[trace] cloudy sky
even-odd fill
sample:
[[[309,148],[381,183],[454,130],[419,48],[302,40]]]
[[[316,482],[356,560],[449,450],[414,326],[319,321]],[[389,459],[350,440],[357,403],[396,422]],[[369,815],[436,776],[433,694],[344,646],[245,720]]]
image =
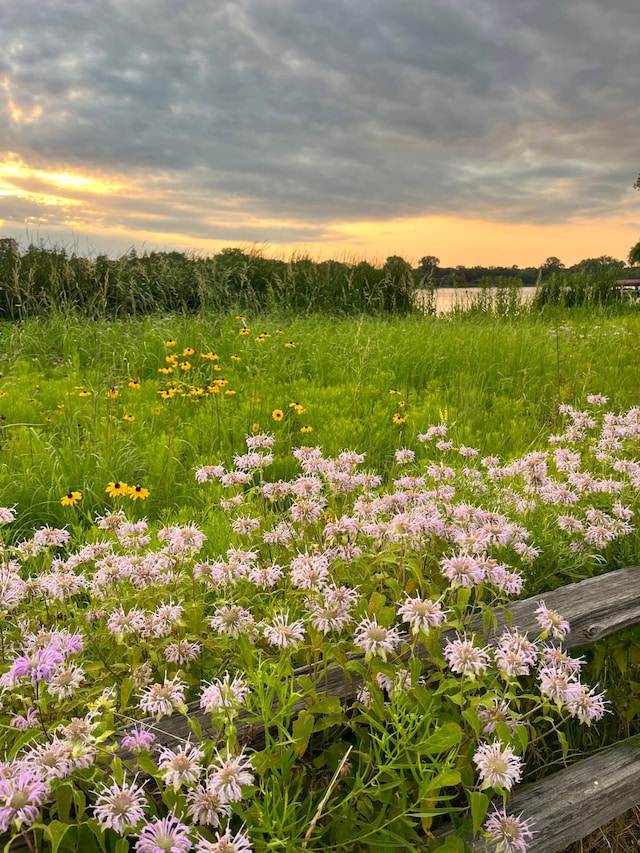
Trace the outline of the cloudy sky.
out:
[[[640,167],[640,0],[18,0],[0,4],[0,236],[49,241],[116,254],[130,247],[216,251],[226,246],[259,244],[270,255],[306,252],[318,257],[365,257],[371,261],[398,253],[413,261],[428,253],[439,256],[443,264],[539,264],[552,254],[567,263],[604,254],[622,258],[640,237],[640,195],[632,186]]]

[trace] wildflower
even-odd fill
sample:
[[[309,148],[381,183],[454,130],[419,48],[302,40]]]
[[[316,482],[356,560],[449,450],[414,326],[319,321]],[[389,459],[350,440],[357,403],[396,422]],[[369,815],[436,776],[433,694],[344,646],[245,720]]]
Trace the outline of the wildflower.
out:
[[[231,807],[221,795],[198,783],[197,787],[187,790],[188,813],[194,824],[204,824],[215,827],[220,826],[220,817],[224,815],[228,819],[231,815]]]
[[[193,643],[183,639],[175,643],[169,644],[164,651],[165,658],[168,662],[180,665],[185,665],[196,659],[200,652],[202,646],[198,643]]]
[[[482,704],[478,706],[477,713],[483,734],[488,735],[495,733],[498,723],[505,723],[512,732],[514,728],[514,721],[509,709],[509,703],[504,700],[494,700],[491,705],[486,705]]]
[[[106,395],[108,399],[115,399],[119,397],[119,391],[116,387],[112,387],[107,390]]]
[[[411,631],[416,636],[420,631],[427,633],[430,628],[438,628],[446,618],[439,602],[434,602],[427,599],[413,598],[408,596],[405,602],[397,611],[398,615],[402,617],[404,621],[410,623]]]
[[[0,507],[0,525],[4,525],[10,523],[14,521],[16,516],[14,508],[4,507]]]
[[[34,768],[35,772],[43,775],[45,781],[67,778],[74,772],[74,763],[72,759],[72,751],[70,745],[56,736],[50,741],[37,745],[25,754],[25,763]]]
[[[313,427],[309,425],[308,425],[301,427],[300,432],[303,434],[307,434],[313,431]]]
[[[125,482],[119,481],[110,481],[105,490],[109,497],[113,498],[127,495],[129,490],[129,486]]]
[[[133,389],[138,390],[141,388],[141,384],[139,381],[135,380],[130,380],[128,383],[128,387],[132,388]]]
[[[189,371],[191,368],[191,363],[187,361],[179,362],[179,366],[181,370],[185,371]]]
[[[245,833],[240,830],[233,835],[228,828],[221,836],[219,832],[216,832],[216,841],[209,841],[199,837],[196,843],[196,853],[253,853],[253,848],[249,838]]]
[[[284,412],[280,409],[276,409],[272,411],[272,415],[273,420],[277,422],[281,421],[284,417]]]
[[[127,750],[135,755],[139,755],[143,752],[151,750],[155,744],[156,738],[152,731],[141,726],[135,726],[125,734],[122,739],[121,744],[122,749]]]
[[[458,637],[455,641],[448,642],[444,649],[444,655],[451,670],[464,675],[468,675],[473,678],[485,672],[489,664],[489,655],[484,649],[474,646],[472,641],[467,639]]]
[[[131,422],[135,421],[135,416],[131,414],[127,413],[123,417],[124,421]]]
[[[79,392],[78,396],[83,398],[91,396],[91,392],[87,390],[84,390]]]
[[[294,648],[304,641],[305,637],[305,629],[302,621],[297,621],[289,622],[289,613],[279,613],[274,617],[272,625],[264,625],[263,632],[265,637],[270,645],[276,646],[282,648]]]
[[[496,807],[486,821],[483,828],[487,835],[487,840],[492,846],[496,853],[526,853],[527,842],[533,838],[531,828],[532,822],[528,820],[523,820],[521,815],[517,817],[506,813],[506,809],[500,812]]]
[[[236,639],[244,633],[252,632],[255,625],[255,621],[252,614],[247,610],[237,605],[218,607],[209,621],[210,625],[220,634],[225,634]]]
[[[165,342],[165,346],[168,348],[172,348],[176,346],[176,341],[173,339],[171,339]]]
[[[135,847],[135,853],[188,853],[192,847],[188,827],[174,816],[171,812],[166,818],[160,819],[156,818],[153,822],[145,825],[142,829]]]
[[[138,705],[142,711],[159,719],[163,716],[171,715],[174,710],[179,710],[184,704],[184,697],[185,685],[177,676],[172,679],[165,678],[163,684],[155,683],[146,688]]]
[[[182,785],[190,786],[197,782],[201,769],[200,763],[203,757],[203,753],[201,749],[187,742],[184,746],[175,751],[167,747],[162,747],[159,753],[158,766],[165,784],[172,787],[177,792]]]
[[[46,795],[47,787],[45,783],[35,775],[34,771],[24,769],[18,771],[10,777],[0,771],[0,832],[6,832],[13,823],[21,828],[26,828],[32,825],[39,816],[41,806]]]
[[[387,652],[393,652],[401,643],[401,637],[396,628],[386,628],[378,624],[375,618],[366,618],[358,624],[354,638],[354,643],[365,652],[367,658],[374,656],[387,660]]]
[[[396,463],[401,464],[405,464],[413,462],[415,458],[415,452],[407,448],[402,448],[395,451],[395,459]]]
[[[231,360],[237,363],[241,361],[241,357],[237,355],[234,354],[230,356]]]
[[[73,506],[77,503],[82,499],[82,493],[79,491],[71,491],[65,495],[61,498],[61,502],[62,506]]]
[[[226,802],[236,802],[242,800],[242,793],[241,786],[252,785],[253,777],[249,770],[253,769],[251,760],[245,757],[242,751],[239,756],[233,757],[228,753],[224,759],[216,749],[216,759],[209,764],[209,789],[220,796]]]
[[[482,743],[474,754],[473,759],[479,771],[481,782],[481,789],[492,788],[502,788],[508,790],[516,783],[520,781],[522,770],[522,759],[516,755],[511,747],[502,745],[498,740],[491,744]]]
[[[250,689],[246,682],[242,679],[237,677],[232,678],[227,671],[224,677],[208,684],[201,693],[200,704],[201,709],[208,713],[214,714],[226,709],[232,710],[242,706]]]
[[[403,425],[406,421],[406,417],[401,416],[399,413],[394,413],[392,420],[394,424],[399,425]]]
[[[590,725],[592,721],[601,719],[604,715],[605,709],[604,694],[595,694],[595,688],[589,689],[587,686],[580,683],[575,683],[568,686],[566,693],[566,705],[571,715],[578,718],[580,722]]]
[[[509,678],[529,674],[530,668],[537,661],[537,647],[526,636],[521,634],[516,630],[511,631],[505,630],[500,638],[499,644],[495,654],[495,659],[497,664],[505,677]]]
[[[284,346],[287,348],[296,348],[296,344],[292,341],[287,341]]]
[[[250,335],[251,331],[249,327],[243,326],[239,331],[239,335],[244,336]]]
[[[182,355],[185,356],[190,357],[194,355],[195,354],[195,350],[191,347],[185,347],[183,350]]]
[[[485,578],[486,571],[478,559],[468,554],[459,554],[442,560],[441,566],[441,570],[444,576],[450,580],[453,586],[458,586],[469,588],[476,584],[480,584]]]
[[[557,639],[562,640],[570,631],[570,627],[569,622],[565,619],[556,611],[547,608],[544,601],[540,601],[539,607],[535,611],[536,618],[543,631],[543,638],[550,635]]]
[[[55,672],[47,684],[47,689],[51,696],[60,701],[66,698],[70,698],[83,682],[85,673],[81,668],[73,664],[65,669],[61,669]]]
[[[135,486],[129,487],[127,493],[130,498],[135,501],[139,499],[143,500],[147,498],[150,494],[149,490],[143,487],[139,483]]]
[[[142,785],[136,785],[135,779],[129,784],[124,779],[121,785],[114,783],[101,789],[96,799],[94,814],[101,828],[109,828],[123,835],[130,829],[144,819],[144,809],[148,806]]]

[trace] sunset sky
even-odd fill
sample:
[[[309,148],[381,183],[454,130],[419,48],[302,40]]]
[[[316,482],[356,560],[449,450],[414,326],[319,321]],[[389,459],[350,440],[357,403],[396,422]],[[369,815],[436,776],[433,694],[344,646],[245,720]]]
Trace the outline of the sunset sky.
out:
[[[0,6],[0,236],[14,236],[22,245],[43,240],[87,253],[119,254],[131,248],[214,252],[228,246],[260,246],[271,256],[307,253],[314,257],[379,260],[398,253],[414,263],[426,253],[440,257],[442,265],[539,265],[552,254],[568,264],[605,254],[623,259],[640,237],[640,193],[632,188],[640,168],[640,4],[636,0],[18,0]]]

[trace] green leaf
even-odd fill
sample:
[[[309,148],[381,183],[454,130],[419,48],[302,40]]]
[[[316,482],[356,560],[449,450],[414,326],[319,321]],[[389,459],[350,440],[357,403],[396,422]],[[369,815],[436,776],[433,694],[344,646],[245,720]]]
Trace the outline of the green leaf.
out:
[[[485,794],[481,792],[470,792],[469,797],[473,826],[473,835],[477,835],[482,825],[490,803],[490,798]]]
[[[120,689],[120,694],[121,710],[127,709],[129,699],[133,691],[135,684],[133,677],[127,677],[123,679]]]
[[[456,723],[452,721],[445,724],[420,744],[420,751],[428,753],[442,753],[458,745],[462,739],[462,728]]]
[[[71,827],[71,825],[67,823],[63,823],[57,820],[53,820],[46,824],[44,830],[45,835],[47,836],[51,843],[51,853],[57,853],[60,845],[65,835]]]
[[[562,751],[563,760],[566,760],[568,754],[569,746],[566,736],[559,730],[557,733],[558,740],[560,744]]]
[[[125,838],[120,838],[116,843],[114,853],[128,853],[129,849],[129,841]]]
[[[294,750],[298,756],[302,756],[306,750],[314,727],[314,717],[312,713],[304,709],[299,712],[297,719],[293,722],[292,731],[294,742]]]
[[[55,796],[57,807],[57,814],[59,819],[63,822],[68,823],[71,805],[73,801],[74,787],[68,782],[60,785],[55,792]]]
[[[198,741],[203,741],[202,729],[201,725],[199,721],[196,717],[189,717],[188,722],[189,727],[195,736]]]
[[[123,767],[121,759],[116,755],[111,762],[111,769],[114,782],[119,786],[121,786],[123,781],[124,775]]]
[[[314,714],[342,714],[342,706],[339,697],[333,696],[328,696],[311,706],[309,710]]]

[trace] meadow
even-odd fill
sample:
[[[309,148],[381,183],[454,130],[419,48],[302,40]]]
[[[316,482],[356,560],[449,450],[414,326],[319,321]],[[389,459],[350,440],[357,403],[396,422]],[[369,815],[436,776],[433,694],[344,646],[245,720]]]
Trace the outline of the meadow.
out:
[[[110,321],[61,312],[3,323],[0,354],[0,507],[3,559],[0,587],[2,671],[0,829],[21,838],[28,848],[113,853],[408,850],[464,851],[467,834],[484,834],[497,852],[524,853],[533,826],[508,812],[508,790],[580,754],[634,733],[640,711],[637,638],[632,631],[597,645],[582,663],[549,650],[567,629],[560,615],[540,609],[538,638],[507,631],[495,648],[484,647],[470,623],[516,597],[540,594],[574,580],[639,562],[638,507],[640,420],[637,353],[640,315],[634,307],[493,311],[485,307],[443,316],[358,314],[347,316],[279,311],[153,314]],[[198,707],[210,720],[205,733],[190,712],[191,738],[155,748],[153,723]],[[337,665],[363,684],[352,706],[323,694],[318,685],[328,668]],[[239,721],[265,728],[261,743],[240,742]],[[295,679],[294,669],[312,665],[316,678]],[[439,839],[437,827],[453,819],[455,833]],[[441,645],[440,636],[453,628],[458,639]]]

